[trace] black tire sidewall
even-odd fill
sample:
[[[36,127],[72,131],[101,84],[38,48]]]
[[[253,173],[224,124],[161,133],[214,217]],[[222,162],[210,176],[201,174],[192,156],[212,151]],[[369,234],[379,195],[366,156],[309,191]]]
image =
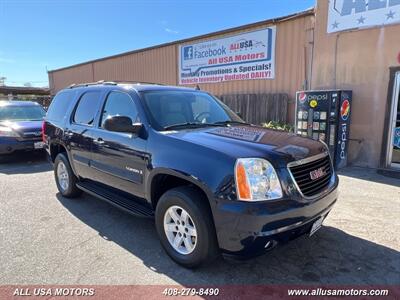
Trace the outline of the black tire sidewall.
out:
[[[161,242],[168,255],[175,261],[183,266],[193,268],[198,266],[209,260],[216,247],[215,234],[215,230],[213,226],[211,226],[212,222],[210,214],[202,201],[208,201],[203,199],[190,191],[190,189],[180,188],[176,188],[166,192],[160,199],[157,205],[155,217],[157,231]],[[175,205],[180,206],[188,212],[196,228],[197,234],[197,241],[195,249],[192,253],[185,255],[181,254],[175,250],[169,242],[164,230],[164,217],[165,213],[170,207]]]

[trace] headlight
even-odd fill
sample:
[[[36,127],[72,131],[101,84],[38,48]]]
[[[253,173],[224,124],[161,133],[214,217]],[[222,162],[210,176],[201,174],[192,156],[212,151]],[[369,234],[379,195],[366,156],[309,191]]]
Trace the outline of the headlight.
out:
[[[321,142],[325,147],[328,152],[329,150],[329,146],[328,148],[327,142],[326,144],[323,140],[319,140],[319,142]]]
[[[235,170],[235,177],[237,194],[239,200],[250,201],[257,201],[277,199],[282,197],[282,190],[279,179],[273,166],[266,160],[258,158],[241,158],[236,161]]]
[[[19,135],[15,132],[12,130],[12,128],[4,126],[0,126],[0,137],[18,137]]]

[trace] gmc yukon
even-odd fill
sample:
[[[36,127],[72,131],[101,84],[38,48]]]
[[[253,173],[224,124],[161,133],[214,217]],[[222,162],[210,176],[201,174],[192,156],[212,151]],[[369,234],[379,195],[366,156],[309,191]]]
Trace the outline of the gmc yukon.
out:
[[[276,131],[245,123],[241,118],[218,99],[206,92],[188,88],[146,84],[99,82],[99,83],[74,85],[59,92],[52,101],[43,125],[45,145],[54,164],[55,180],[60,194],[66,197],[77,197],[83,191],[110,203],[136,216],[154,218],[160,241],[167,254],[176,262],[186,267],[196,267],[221,255],[245,258],[261,254],[280,244],[304,234],[312,235],[319,228],[337,199],[338,178],[333,168],[327,148],[323,143],[291,133]]]

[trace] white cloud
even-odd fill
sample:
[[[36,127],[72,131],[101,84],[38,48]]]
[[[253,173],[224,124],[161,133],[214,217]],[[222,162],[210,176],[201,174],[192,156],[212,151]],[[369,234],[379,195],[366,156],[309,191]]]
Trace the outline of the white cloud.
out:
[[[171,28],[165,28],[164,30],[169,33],[174,34],[178,34],[179,32],[180,31],[169,29]]]

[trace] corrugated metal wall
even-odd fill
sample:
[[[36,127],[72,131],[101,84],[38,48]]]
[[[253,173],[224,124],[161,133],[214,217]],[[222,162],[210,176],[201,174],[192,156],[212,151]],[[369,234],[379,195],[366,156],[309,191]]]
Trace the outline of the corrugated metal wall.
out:
[[[161,83],[175,85],[177,80],[176,45],[170,45],[141,52],[122,56],[100,61],[94,63],[94,81],[103,80],[118,80],[139,81]]]
[[[52,94],[74,83],[92,82],[101,80],[118,81],[122,80],[152,82],[175,85],[177,82],[176,45],[170,45],[134,53],[96,61],[56,71],[49,71],[49,81]]]
[[[52,94],[53,94],[73,83],[92,82],[93,80],[93,68],[92,63],[82,65],[71,68],[67,68],[59,71],[49,72],[49,80],[50,90]]]
[[[389,117],[385,113],[388,93],[389,73],[389,67],[400,66],[398,59],[400,48],[400,25],[384,26],[360,30],[354,30],[327,34],[328,1],[318,0],[316,10],[317,17],[315,29],[315,42],[312,84],[312,89],[353,89],[353,98],[350,133],[349,150],[349,161],[355,165],[373,167],[378,167],[379,160],[381,153],[382,138],[384,129],[385,119]]]
[[[274,23],[260,25],[223,34],[208,35],[206,38],[190,40],[190,43],[227,36],[275,25],[277,25],[275,65],[275,80],[253,80],[224,82],[220,83],[200,84],[201,89],[209,91],[217,95],[240,93],[287,93],[289,97],[289,120],[294,121],[294,96],[296,91],[303,88],[309,75],[306,71],[311,55],[312,30],[315,17],[311,14],[307,14]],[[174,85],[178,84],[178,56],[179,42],[169,45],[103,59],[72,67],[49,72],[49,80],[52,94],[73,83],[89,82],[101,80],[121,80],[155,82]]]

